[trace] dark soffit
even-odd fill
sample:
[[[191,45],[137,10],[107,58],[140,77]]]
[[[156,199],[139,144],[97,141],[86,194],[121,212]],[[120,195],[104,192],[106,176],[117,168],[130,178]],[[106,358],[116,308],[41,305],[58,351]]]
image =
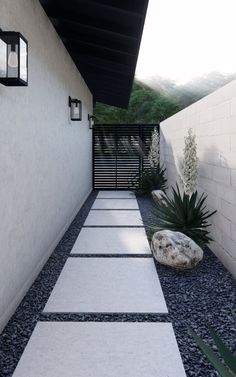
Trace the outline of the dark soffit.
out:
[[[72,58],[94,96],[94,100],[107,104],[123,108],[127,108],[129,102],[144,25],[148,3],[148,0],[39,0]]]

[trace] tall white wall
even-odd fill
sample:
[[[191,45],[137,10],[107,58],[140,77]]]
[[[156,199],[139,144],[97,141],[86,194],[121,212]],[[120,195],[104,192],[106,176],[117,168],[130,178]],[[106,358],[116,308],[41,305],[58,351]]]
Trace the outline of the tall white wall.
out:
[[[209,95],[175,115],[161,123],[161,155],[167,169],[168,179],[169,186],[174,185],[178,177],[183,156],[184,136],[186,136],[188,128],[193,128],[197,136],[198,151],[200,172],[198,189],[200,193],[204,191],[208,196],[207,202],[209,209],[216,209],[217,213],[212,219],[213,224],[211,233],[215,241],[209,245],[213,251],[231,272],[236,277],[236,80]]]
[[[91,170],[92,148],[92,139],[87,120],[87,114],[92,112],[92,95],[70,57],[42,8],[38,0],[0,0],[0,29],[21,32],[29,42],[29,87],[6,87],[0,84],[0,211],[1,215],[0,236],[0,330],[2,329],[53,250],[91,190],[92,186]],[[71,122],[69,118],[68,95],[82,100],[83,122]]]

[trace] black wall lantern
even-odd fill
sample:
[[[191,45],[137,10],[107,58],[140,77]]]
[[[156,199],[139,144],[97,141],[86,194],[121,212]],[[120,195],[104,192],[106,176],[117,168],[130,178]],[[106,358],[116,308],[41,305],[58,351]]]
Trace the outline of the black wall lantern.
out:
[[[82,105],[81,101],[77,99],[72,99],[70,96],[69,98],[70,116],[71,120],[74,121],[81,121],[82,119]]]
[[[88,114],[89,128],[92,129],[93,129],[94,123],[95,123],[95,119],[96,119],[94,115],[92,115]]]
[[[5,31],[5,32],[0,29],[0,83],[6,86],[28,86],[28,42],[20,33],[16,32],[11,32]]]

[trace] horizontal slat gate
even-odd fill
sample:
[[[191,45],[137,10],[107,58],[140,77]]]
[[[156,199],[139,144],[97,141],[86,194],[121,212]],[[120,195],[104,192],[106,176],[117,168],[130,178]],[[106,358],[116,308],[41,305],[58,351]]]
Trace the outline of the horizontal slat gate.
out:
[[[159,125],[130,125],[107,125],[96,125],[93,130],[93,185],[94,189],[126,189],[132,186],[135,176],[136,187],[139,186],[141,168],[148,166],[148,155],[151,139],[151,135],[155,126],[159,129]]]

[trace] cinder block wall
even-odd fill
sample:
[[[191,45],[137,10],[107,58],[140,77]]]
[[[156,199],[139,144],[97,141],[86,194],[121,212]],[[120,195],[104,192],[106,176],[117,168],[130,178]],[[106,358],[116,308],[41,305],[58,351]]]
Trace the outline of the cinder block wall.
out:
[[[21,32],[29,42],[29,87],[6,87],[0,84],[0,211],[1,215],[0,240],[0,329],[2,329],[53,250],[88,195],[92,188],[92,135],[88,125],[87,114],[92,112],[92,95],[42,8],[38,0],[0,0],[0,29]],[[69,118],[68,95],[82,100],[83,112],[83,122],[71,122]]]
[[[213,224],[212,229],[212,236],[215,240],[210,246],[213,251],[231,272],[236,277],[236,80],[235,80],[168,119],[161,123],[161,154],[163,162],[167,169],[169,187],[175,184],[178,179],[183,155],[184,141],[188,128],[193,128],[197,136],[197,140],[200,172],[198,188],[200,194],[203,190],[208,196],[207,202],[209,209],[216,209],[217,213],[212,220]]]

